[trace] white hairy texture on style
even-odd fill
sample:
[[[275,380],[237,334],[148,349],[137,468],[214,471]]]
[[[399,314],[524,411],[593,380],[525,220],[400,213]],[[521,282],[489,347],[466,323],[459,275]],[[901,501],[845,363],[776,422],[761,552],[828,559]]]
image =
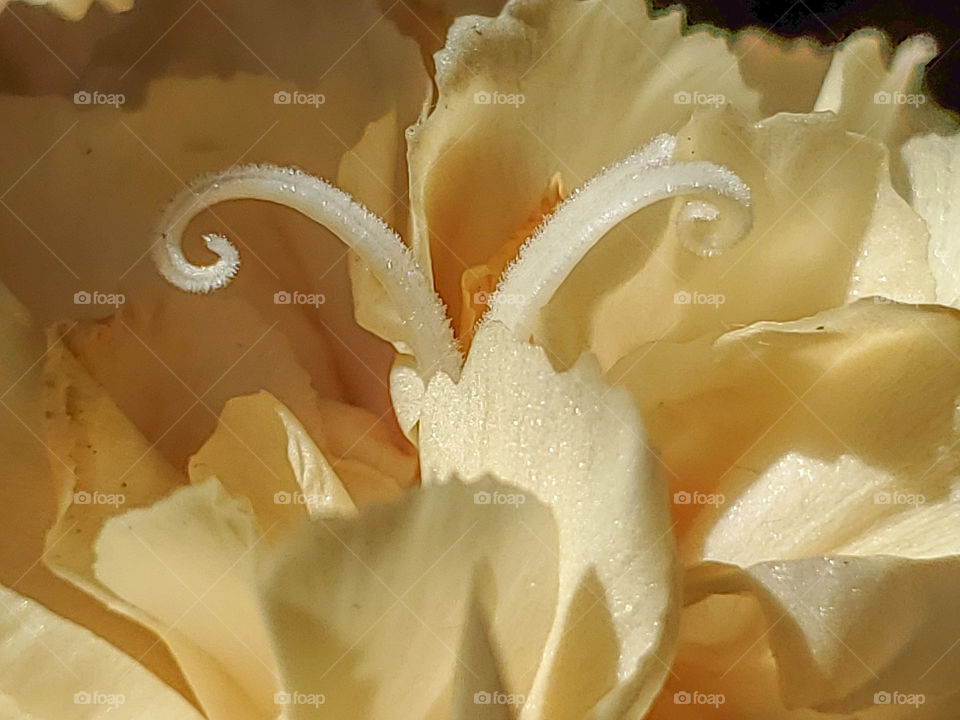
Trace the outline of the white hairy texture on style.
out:
[[[687,248],[705,257],[715,255],[737,243],[748,231],[752,222],[749,187],[724,167],[705,162],[670,162],[677,141],[673,135],[661,134],[644,147],[600,172],[569,197],[541,225],[522,247],[517,258],[506,270],[485,316],[485,321],[498,321],[509,327],[520,337],[529,337],[537,314],[547,303],[573,269],[599,240],[618,224],[638,211],[661,200],[690,193],[712,194],[735,201],[743,213],[734,232],[721,237],[714,233],[695,238],[684,226],[693,223],[712,223],[722,216],[712,203],[700,200],[688,204],[678,218],[681,239]]]
[[[154,259],[161,274],[173,285],[188,292],[203,293],[226,286],[237,273],[241,261],[236,247],[221,234],[203,235],[209,249],[219,256],[217,262],[205,266],[193,264],[184,256],[181,245],[183,235],[191,219],[206,208],[227,200],[252,199],[273,202],[296,210],[327,228],[358,255],[382,284],[409,332],[409,343],[416,357],[420,374],[427,379],[439,369],[457,378],[462,361],[444,306],[399,236],[380,219],[344,192],[324,181],[296,169],[261,164],[240,166],[198,178],[174,198],[161,218],[158,227],[159,240],[154,250]]]

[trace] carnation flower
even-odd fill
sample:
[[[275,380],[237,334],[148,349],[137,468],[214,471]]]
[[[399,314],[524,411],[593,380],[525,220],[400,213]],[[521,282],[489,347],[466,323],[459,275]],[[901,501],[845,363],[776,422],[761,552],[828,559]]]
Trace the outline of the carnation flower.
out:
[[[890,54],[878,35],[860,32],[833,50],[685,27],[680,12],[652,14],[633,0],[512,0],[497,16],[452,19],[429,88],[415,48],[397,27],[431,45],[448,24],[437,9],[384,22],[366,5],[342,16],[385,41],[367,68],[391,97],[364,92],[344,68],[303,72],[289,89],[244,40],[256,16],[200,3],[267,71],[213,81],[144,69],[133,108],[103,88],[40,109],[78,118],[48,153],[97,148],[91,179],[113,164],[112,142],[123,132],[181,181],[168,162],[195,175],[159,210],[160,186],[114,168],[131,203],[98,195],[63,206],[15,194],[20,182],[67,182],[39,160],[9,187],[8,213],[76,278],[108,278],[104,257],[132,236],[127,276],[66,293],[41,284],[2,291],[7,509],[13,526],[37,539],[4,560],[0,706],[10,717],[307,718],[950,718],[959,710],[957,500],[960,275],[955,266],[956,121],[923,95],[922,68],[937,52],[931,38],[911,38]],[[207,92],[258,97],[247,123],[278,116],[278,158],[229,157],[229,123],[180,124],[171,107]],[[39,98],[6,98],[14,125],[40,118]],[[318,119],[341,147],[298,150]],[[263,16],[263,37],[281,42],[298,21]],[[171,162],[141,133],[166,120]],[[72,225],[96,227],[103,246],[79,247]],[[337,91],[350,116],[313,115]],[[95,31],[109,34],[109,17],[95,9]],[[53,4],[67,16],[82,16],[86,6]]]

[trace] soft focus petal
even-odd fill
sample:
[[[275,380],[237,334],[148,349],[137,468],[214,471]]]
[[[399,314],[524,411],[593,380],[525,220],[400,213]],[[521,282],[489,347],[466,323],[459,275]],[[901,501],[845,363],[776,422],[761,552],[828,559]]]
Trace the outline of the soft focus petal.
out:
[[[527,694],[552,622],[557,589],[557,531],[549,509],[519,488],[490,481],[467,486],[457,483],[413,490],[394,503],[368,508],[354,520],[317,520],[277,552],[276,564],[264,584],[264,603],[284,677],[284,690],[295,700],[286,706],[291,718],[337,717],[392,718],[447,718],[455,715],[451,708],[474,704],[473,692]],[[477,502],[482,494],[518,499],[514,504]],[[323,703],[295,702],[297,696],[322,696]]]
[[[0,717],[45,720],[119,720],[144,718],[154,720],[200,720],[201,716],[189,703],[135,661],[86,629],[58,616],[39,604],[5,587],[0,587]]]
[[[50,350],[47,363],[50,388],[48,440],[60,486],[60,517],[48,536],[45,562],[55,571],[109,606],[153,630],[166,642],[209,718],[273,717],[274,669],[255,607],[255,549],[265,532],[280,529],[284,509],[307,516],[304,492],[293,489],[289,503],[278,501],[273,493],[289,491],[284,484],[270,485],[270,476],[286,477],[290,486],[317,490],[314,509],[321,510],[334,502],[349,503],[300,424],[289,411],[264,394],[238,400],[227,406],[221,426],[191,464],[196,486],[180,487],[185,481],[139,433],[61,344]],[[238,465],[237,443],[258,456],[256,463]],[[227,483],[239,496],[230,497],[211,472],[231,473]],[[249,494],[269,524],[262,529],[245,494]],[[248,473],[259,469],[259,482]]]
[[[559,602],[541,663],[527,697],[523,718],[579,718],[591,711],[598,717],[616,718],[629,709],[641,715],[663,682],[675,632],[675,582],[670,535],[661,481],[652,473],[642,426],[626,393],[603,384],[595,363],[586,358],[566,374],[556,374],[542,350],[515,340],[506,328],[493,322],[479,329],[459,383],[437,374],[429,386],[419,426],[424,482],[437,483],[455,476],[478,478],[493,475],[517,486],[550,506],[558,524]]]

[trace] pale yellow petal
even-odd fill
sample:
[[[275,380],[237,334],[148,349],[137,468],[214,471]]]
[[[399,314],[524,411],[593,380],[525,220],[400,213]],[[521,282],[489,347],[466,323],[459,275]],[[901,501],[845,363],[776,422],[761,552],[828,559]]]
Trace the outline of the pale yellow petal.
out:
[[[923,561],[884,556],[861,557],[833,556],[764,563],[745,568],[704,565],[688,577],[688,600],[693,604],[712,594],[746,595],[758,602],[764,618],[763,625],[779,672],[783,705],[789,708],[807,708],[866,717],[914,717],[928,719],[951,717],[960,709],[960,698],[955,683],[960,657],[952,652],[960,628],[955,614],[950,609],[957,604],[959,565],[955,556]],[[889,693],[895,712],[885,713],[883,697],[877,693]],[[742,606],[733,614],[743,616]]]
[[[545,186],[559,170],[567,187],[576,187],[606,166],[688,119],[694,107],[681,93],[726,100],[756,118],[758,95],[741,81],[736,59],[722,38],[699,28],[683,36],[681,13],[673,12],[650,19],[645,3],[628,0],[574,2],[570,0],[522,0],[510,2],[496,19],[474,16],[457,18],[450,30],[446,44],[436,57],[439,96],[434,111],[411,133],[409,155],[414,248],[423,266],[432,267],[439,292],[449,307],[460,307],[460,275],[466,268],[486,262],[539,207]],[[641,224],[636,221],[616,234],[629,237]]]
[[[766,30],[746,29],[736,34],[731,41],[731,50],[737,57],[740,71],[746,84],[760,92],[760,109],[763,116],[769,116],[779,112],[806,113],[812,111],[831,59],[831,51],[810,37],[788,38],[778,36]]]
[[[106,522],[92,549],[96,558],[94,570],[97,581],[142,614],[173,649],[209,718],[270,718],[274,715],[273,695],[279,682],[275,663],[259,612],[255,583],[261,543],[269,527],[261,529],[247,499],[231,497],[212,475],[198,485],[182,488],[148,508],[133,510]]]
[[[848,289],[848,300],[869,296],[878,296],[909,304],[931,303],[936,301],[936,283],[928,261],[930,235],[923,220],[893,188],[888,179],[884,178],[880,182],[872,215],[863,236]]]
[[[673,509],[687,562],[699,560],[707,542],[715,559],[744,563],[836,552],[843,543],[869,535],[875,522],[895,522],[895,515],[913,509],[909,503],[874,504],[874,492],[922,493],[930,504],[949,498],[957,453],[957,399],[960,394],[960,318],[952,309],[875,302],[869,298],[792,323],[762,323],[721,336],[716,342],[662,343],[641,348],[611,371],[610,380],[625,384],[635,395],[674,492]]]
[[[543,350],[517,341],[506,328],[492,322],[479,330],[458,385],[441,373],[429,384],[419,425],[424,482],[437,483],[458,475],[471,480],[492,475],[514,484],[547,504],[553,511],[559,529],[559,601],[542,662],[526,700],[523,718],[579,718],[592,710],[599,717],[617,717],[633,706],[635,713],[643,713],[664,680],[675,630],[675,583],[670,532],[664,502],[664,488],[652,472],[644,432],[630,399],[622,390],[609,388],[601,379],[595,363],[586,358],[566,374],[555,374]]]
[[[880,140],[890,149],[894,188],[905,196],[908,189],[904,165],[899,154],[900,146],[910,137],[921,132],[944,132],[957,126],[957,120],[937,105],[924,91],[923,75],[926,64],[938,54],[937,42],[930,35],[917,35],[909,38],[893,50],[887,37],[870,28],[856,33],[841,44],[834,53],[814,110],[834,112],[849,130]]]
[[[56,613],[93,631],[130,655],[138,658],[146,667],[180,692],[189,695],[189,691],[169,653],[148,630],[104,608],[101,604],[51,572],[41,559],[46,547],[45,536],[57,520],[58,504],[73,493],[73,481],[59,459],[48,454],[45,418],[44,383],[46,348],[42,330],[35,326],[29,312],[0,284],[0,453],[3,460],[0,472],[0,581],[20,593],[39,601]],[[54,469],[67,473],[66,486],[60,485],[64,478],[55,477]],[[68,523],[59,529],[76,530]]]
[[[605,369],[646,342],[688,340],[763,320],[794,320],[842,304],[876,203],[876,189],[882,178],[883,147],[874,141],[848,133],[840,122],[829,115],[779,115],[753,125],[729,111],[699,111],[678,135],[677,159],[713,161],[734,171],[750,188],[754,227],[738,244],[715,257],[700,257],[684,248],[675,230],[666,226],[670,209],[666,202],[641,214],[649,229],[638,238],[607,238],[575,269],[544,314],[545,342],[565,363],[585,346],[596,352]],[[605,296],[597,291],[597,287],[610,290]]]
[[[253,395],[234,398],[227,402],[220,416],[217,429],[190,461],[189,472],[191,482],[198,485],[211,476],[218,478],[227,492],[234,497],[246,497],[251,503],[260,526],[279,530],[291,527],[311,515],[349,515],[355,511],[354,505],[337,475],[295,416],[266,391]]]
[[[557,529],[549,509],[519,488],[497,482],[487,481],[467,486],[457,482],[411,490],[396,502],[363,509],[356,519],[317,519],[277,552],[275,565],[263,585],[264,605],[283,673],[288,712],[295,718],[332,717],[397,718],[444,720],[453,716],[452,707],[463,708],[465,691],[527,695],[550,628],[557,591]],[[495,497],[510,498],[512,502],[483,501]]]
[[[49,7],[65,19],[76,21],[82,19],[93,4],[93,0],[24,0],[25,4],[44,6]],[[99,0],[103,7],[113,12],[120,12],[129,10],[133,5],[133,0]],[[4,9],[9,0],[0,0],[0,13]]]
[[[186,700],[131,658],[91,632],[51,612],[41,605],[5,587],[0,587],[0,717],[45,720],[118,720],[131,719],[180,720],[200,720],[202,716]]]
[[[120,597],[98,577],[93,565],[98,557],[94,545],[107,522],[136,507],[149,514],[156,503],[186,482],[133,426],[101,388],[89,377],[61,343],[51,349],[46,360],[48,428],[44,437],[51,454],[50,462],[56,483],[58,510],[56,522],[47,535],[43,561],[53,572],[90,594],[114,611],[127,616],[154,632],[167,644],[200,704],[211,719],[250,717],[243,691],[211,655],[188,635],[169,631],[170,619],[166,624]],[[141,553],[138,562],[122,573],[156,562],[156,556],[141,543],[125,549]],[[180,585],[160,591],[151,599],[163,603],[165,591],[171,593],[168,602],[180,597],[183,591]],[[171,530],[167,541],[175,544],[178,534]],[[151,580],[162,581],[165,575],[155,574]]]
[[[957,198],[960,182],[960,135],[945,137],[931,134],[912,138],[902,148],[909,176],[911,205],[924,220],[930,235],[928,261],[936,282],[936,302],[960,308],[960,202]]]

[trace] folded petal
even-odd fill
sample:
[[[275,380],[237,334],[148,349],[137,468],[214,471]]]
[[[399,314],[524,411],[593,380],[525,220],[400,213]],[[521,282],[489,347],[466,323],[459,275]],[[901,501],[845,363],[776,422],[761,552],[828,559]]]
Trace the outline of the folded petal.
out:
[[[757,94],[741,81],[736,59],[720,36],[698,29],[683,34],[682,14],[674,12],[651,18],[644,3],[622,0],[613,2],[522,0],[509,3],[497,18],[461,17],[452,24],[445,47],[437,55],[438,100],[434,111],[412,132],[409,142],[413,244],[423,266],[432,267],[438,290],[449,307],[460,307],[461,272],[490,259],[536,211],[552,177],[559,171],[567,187],[577,187],[604,167],[688,119],[694,106],[688,101],[695,96],[734,104],[751,117],[757,117]],[[638,221],[618,233],[627,238],[641,226]]]
[[[246,498],[251,502],[260,527],[278,530],[291,527],[312,514],[348,515],[355,512],[355,507],[339,478],[293,413],[267,392],[229,400],[219,418],[218,428],[189,462],[189,473],[192,484],[200,484],[212,476],[218,478],[229,495]]]
[[[197,485],[182,488],[148,508],[133,510],[106,522],[92,549],[95,555],[93,570],[97,581],[128,605],[135,608],[172,648],[208,717],[268,718],[274,716],[272,698],[279,681],[276,668],[259,611],[254,585],[263,533],[273,528],[260,528],[248,500],[231,497],[214,476]]]
[[[7,718],[47,720],[93,720],[147,718],[159,720],[201,720],[201,714],[173,689],[163,683],[134,660],[88,630],[53,613],[38,603],[5,587],[0,587],[0,717]]]
[[[557,590],[557,532],[550,509],[518,488],[491,480],[468,486],[456,482],[440,487],[426,487],[406,493],[397,502],[366,508],[354,519],[316,519],[276,552],[274,567],[263,582],[263,602],[285,682],[278,700],[293,718],[325,717],[412,718],[451,717],[473,702],[483,706],[484,692],[501,713],[507,696],[513,699],[506,716],[511,717],[528,692],[551,625]]]
[[[957,459],[956,407],[960,389],[960,319],[954,310],[932,306],[916,307],[864,300],[791,323],[761,323],[723,335],[716,342],[662,343],[640,349],[610,372],[610,380],[623,383],[634,393],[672,485],[683,556],[690,563],[707,553],[711,558],[741,564],[830,553],[888,523],[897,523],[895,516],[915,508],[906,496],[924,495],[923,510],[947,512]]]
[[[660,215],[646,216],[651,228],[639,238],[605,238],[603,252],[583,261],[546,310],[544,321],[553,332],[548,345],[565,360],[583,344],[594,350],[605,369],[647,341],[690,339],[763,320],[790,320],[804,317],[845,302],[862,241],[874,212],[877,187],[883,179],[883,148],[875,142],[846,132],[841,123],[829,115],[779,115],[753,125],[725,110],[697,112],[679,135],[675,159],[713,161],[734,172],[750,187],[754,226],[740,242],[717,256],[700,258],[683,247],[681,239],[663,214],[671,208],[658,208]],[[563,321],[563,310],[578,307],[573,321]],[[598,283],[609,290],[603,296],[589,289]],[[571,323],[579,326],[577,335],[569,329]],[[628,312],[632,322],[621,322]]]
[[[459,384],[440,373],[429,384],[420,423],[420,445],[424,482],[434,484],[458,475],[470,479],[493,476],[514,484],[547,505],[553,512],[558,528],[559,585],[556,611],[541,663],[526,698],[523,718],[618,717],[629,710],[641,715],[663,682],[675,630],[675,580],[670,533],[661,481],[652,473],[644,434],[630,399],[622,390],[610,388],[601,380],[595,362],[585,359],[566,374],[555,373],[542,349],[517,341],[504,326],[489,322],[478,331]]]
[[[907,190],[904,166],[899,155],[900,147],[906,139],[920,132],[943,131],[951,127],[956,128],[956,120],[923,92],[923,73],[928,62],[938,54],[937,42],[930,35],[918,35],[908,38],[891,52],[889,40],[874,29],[865,29],[854,34],[839,45],[833,56],[814,109],[834,112],[848,130],[874,138],[884,143],[892,152],[891,165],[895,187],[903,194]]]
[[[957,603],[959,566],[955,556],[922,561],[886,556],[828,556],[757,564],[744,569],[707,563],[688,574],[688,601],[693,606],[712,602],[715,608],[726,606],[732,629],[751,612],[747,604],[732,599],[719,604],[716,598],[739,597],[754,601],[762,613],[763,621],[752,627],[768,642],[779,678],[783,706],[874,717],[944,718],[954,715],[960,707],[955,681],[960,663],[960,654],[954,652],[959,628],[950,608]],[[718,638],[707,633],[701,641],[702,669],[716,663],[705,675],[721,682],[751,650],[722,659],[708,646]],[[735,696],[737,689],[727,685]]]

